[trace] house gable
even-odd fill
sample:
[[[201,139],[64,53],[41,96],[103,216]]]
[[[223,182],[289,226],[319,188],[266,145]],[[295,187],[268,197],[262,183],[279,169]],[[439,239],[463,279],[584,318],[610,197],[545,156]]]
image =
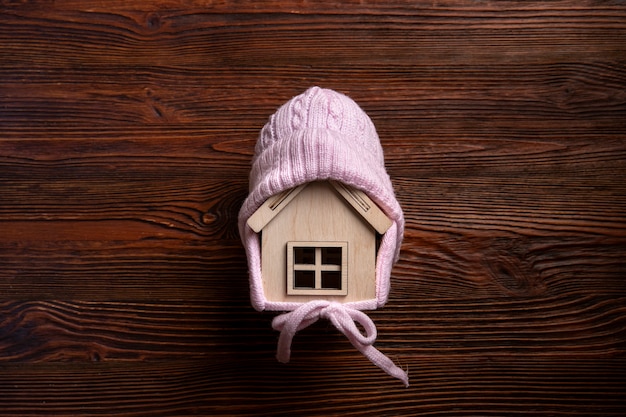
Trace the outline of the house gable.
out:
[[[306,302],[321,298],[343,302],[359,301],[375,298],[375,239],[376,233],[372,225],[354,210],[329,182],[313,182],[300,189],[280,211],[279,215],[275,215],[262,229],[261,240],[262,272],[264,292],[267,300],[273,301]],[[347,295],[288,295],[287,286],[287,242],[344,242],[347,246]]]

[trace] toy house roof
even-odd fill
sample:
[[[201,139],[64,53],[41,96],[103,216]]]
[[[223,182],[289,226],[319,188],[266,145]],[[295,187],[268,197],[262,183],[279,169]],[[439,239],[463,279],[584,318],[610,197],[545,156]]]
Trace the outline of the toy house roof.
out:
[[[363,192],[340,182],[329,180],[328,182],[336,192],[339,197],[355,210],[355,212],[359,215],[380,234],[384,234],[391,225],[393,223],[378,206]],[[291,203],[298,194],[311,183],[307,183],[290,189],[271,197],[253,213],[247,221],[248,225],[257,233],[259,232],[290,203]]]

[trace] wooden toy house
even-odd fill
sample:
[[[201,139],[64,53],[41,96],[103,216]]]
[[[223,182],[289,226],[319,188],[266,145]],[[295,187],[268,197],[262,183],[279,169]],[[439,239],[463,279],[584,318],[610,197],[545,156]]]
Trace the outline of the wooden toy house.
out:
[[[248,220],[248,225],[256,232],[261,234],[261,264],[264,294],[268,301],[306,302],[319,299],[343,302],[352,302],[376,298],[376,283],[375,270],[377,233],[381,235],[391,226],[391,221],[365,193],[336,181],[318,181],[305,184],[285,191],[268,199]]]

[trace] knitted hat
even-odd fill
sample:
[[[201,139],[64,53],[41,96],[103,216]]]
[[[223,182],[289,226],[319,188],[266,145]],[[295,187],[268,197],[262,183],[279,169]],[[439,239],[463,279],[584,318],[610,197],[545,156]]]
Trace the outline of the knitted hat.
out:
[[[378,205],[394,223],[382,238],[376,261],[376,299],[350,303],[351,307],[359,309],[372,309],[384,305],[388,297],[392,265],[397,261],[404,228],[403,213],[396,199],[390,179],[385,169],[383,151],[373,123],[363,110],[350,98],[332,90],[313,87],[284,104],[269,120],[262,130],[257,142],[250,177],[250,193],[239,212],[239,229],[248,257],[252,306],[258,310],[277,310],[287,311],[295,309],[301,303],[273,302],[266,300],[263,292],[259,236],[246,223],[247,219],[271,196],[308,182],[332,179],[351,186],[364,192]]]
[[[372,121],[355,102],[346,96],[331,90],[313,87],[280,107],[263,128],[257,141],[250,177],[250,192],[239,213],[239,230],[247,253],[250,279],[251,304],[258,310],[279,310],[290,311],[274,318],[271,326],[281,332],[276,356],[280,362],[289,362],[292,340],[296,333],[321,318],[327,319],[350,340],[353,346],[384,371],[408,385],[408,375],[386,356],[372,346],[376,338],[376,329],[371,319],[360,310],[371,309],[384,305],[389,293],[391,267],[397,261],[404,228],[403,213],[395,197],[390,179],[385,169],[383,151]],[[374,299],[344,303],[333,302],[322,299],[303,303],[266,300],[261,272],[260,236],[247,224],[247,220],[270,197],[305,183],[320,180],[335,180],[365,192],[382,210],[392,220],[392,224],[382,237],[376,260],[376,295]],[[357,322],[366,331],[364,336],[357,326]]]

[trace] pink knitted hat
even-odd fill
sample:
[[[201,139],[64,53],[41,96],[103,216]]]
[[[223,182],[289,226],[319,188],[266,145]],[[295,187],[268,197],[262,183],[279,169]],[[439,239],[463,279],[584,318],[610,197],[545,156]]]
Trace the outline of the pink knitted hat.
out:
[[[350,98],[332,90],[313,87],[291,99],[274,113],[262,130],[257,142],[250,177],[250,192],[239,213],[239,229],[247,254],[250,279],[251,303],[256,310],[292,311],[299,308],[307,310],[292,327],[291,334],[321,317],[329,318],[353,343],[362,352],[372,347],[373,339],[369,342],[369,348],[357,346],[354,339],[360,334],[357,329],[346,330],[336,322],[338,317],[343,317],[354,326],[354,320],[371,329],[375,340],[375,329],[370,319],[358,310],[374,309],[385,304],[389,293],[391,268],[398,258],[404,227],[403,213],[395,197],[393,187],[385,168],[383,151],[373,123],[363,110]],[[270,197],[305,183],[320,180],[335,180],[365,192],[383,211],[392,221],[392,225],[382,237],[376,260],[376,299],[341,304],[324,302],[303,303],[268,301],[264,294],[261,272],[260,236],[247,225],[247,219]],[[384,358],[383,363],[376,363],[371,352],[365,355],[389,373],[403,373],[398,378],[405,380],[406,374],[393,365],[388,358],[376,351]],[[289,345],[285,348],[287,341],[283,340],[282,359],[288,360]],[[273,327],[282,329],[284,323],[275,322]],[[279,359],[281,359],[281,346],[279,342]]]
[[[268,302],[263,293],[259,237],[246,223],[247,219],[271,196],[305,183],[318,180],[336,180],[365,192],[383,210],[393,223],[383,237],[378,251],[376,263],[376,300],[351,304],[356,309],[374,309],[385,304],[389,294],[391,268],[398,258],[404,227],[403,213],[395,197],[393,187],[385,168],[383,151],[373,123],[364,111],[350,98],[332,90],[313,87],[293,98],[278,109],[261,131],[256,146],[250,174],[250,193],[239,212],[239,229],[248,257],[252,306],[258,310],[286,311],[295,309],[298,304],[279,302]]]

